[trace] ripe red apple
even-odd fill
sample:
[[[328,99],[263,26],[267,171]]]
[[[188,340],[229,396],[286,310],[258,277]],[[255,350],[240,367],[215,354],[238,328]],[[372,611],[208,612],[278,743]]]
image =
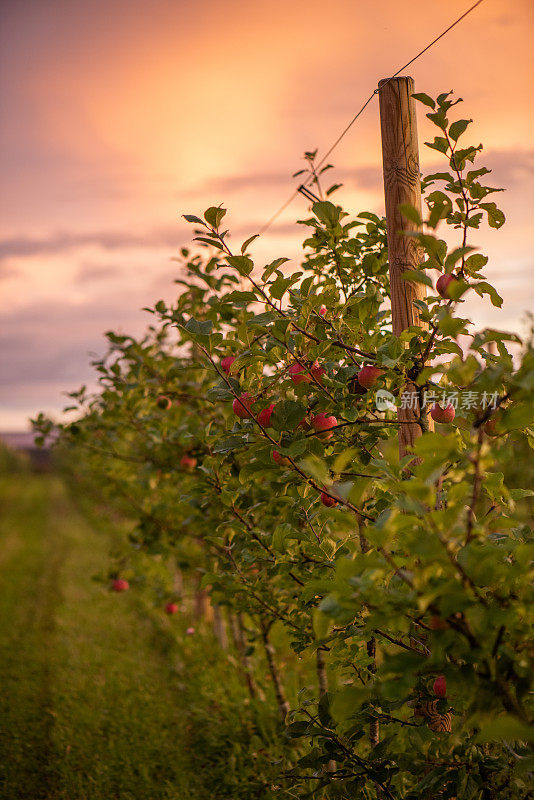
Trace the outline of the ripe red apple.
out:
[[[453,405],[449,404],[444,408],[440,407],[439,403],[435,403],[431,409],[431,416],[433,420],[439,423],[451,423],[455,416],[455,409]]]
[[[170,602],[165,605],[165,612],[170,615],[177,613],[179,608],[177,603],[173,602]]]
[[[235,398],[232,404],[232,409],[237,416],[243,419],[251,417],[252,413],[251,406],[255,399],[247,392],[243,392],[239,398]]]
[[[442,274],[438,279],[436,283],[436,290],[441,297],[445,299],[450,299],[449,287],[456,282],[456,278],[451,274]]]
[[[297,385],[304,383],[309,383],[313,380],[308,372],[307,372],[305,367],[298,363],[294,363],[289,369],[288,372],[291,379],[294,384]]]
[[[317,360],[315,360],[312,365],[310,370],[313,377],[317,382],[321,383],[322,377],[326,374],[326,370],[321,366]]]
[[[325,305],[321,305],[318,312],[320,316],[325,316],[327,312],[327,309]]]
[[[443,675],[439,675],[435,680],[433,684],[433,690],[436,696],[441,697],[441,698],[445,697],[447,692],[446,681],[445,677]]]
[[[192,471],[196,467],[197,463],[197,459],[192,457],[185,453],[181,458],[179,463],[182,468],[188,471]]]
[[[264,427],[270,427],[270,420],[272,415],[274,411],[275,406],[274,402],[260,412],[257,417],[258,422]]]
[[[320,496],[321,501],[324,506],[329,507],[333,507],[337,505],[338,501],[325,492],[322,492]]]
[[[233,363],[237,358],[232,356],[227,356],[221,360],[220,364],[223,371],[228,375],[229,375],[231,371],[231,367]]]
[[[362,387],[368,389],[373,387],[376,383],[378,379],[385,371],[375,366],[367,365],[362,368],[358,373],[358,381]]]
[[[272,457],[275,462],[276,463],[280,466],[288,466],[291,464],[290,460],[286,457],[282,456],[278,451],[274,450],[272,452]]]
[[[161,394],[157,399],[156,403],[159,408],[163,410],[167,410],[171,408],[172,402],[170,398]]]
[[[118,592],[123,592],[129,590],[129,584],[127,580],[123,579],[115,579],[112,584],[113,591]]]
[[[335,427],[338,423],[336,416],[328,416],[323,412],[322,412],[312,417],[311,423],[314,430],[318,432],[321,439],[328,440],[333,437],[333,432],[329,430]]]

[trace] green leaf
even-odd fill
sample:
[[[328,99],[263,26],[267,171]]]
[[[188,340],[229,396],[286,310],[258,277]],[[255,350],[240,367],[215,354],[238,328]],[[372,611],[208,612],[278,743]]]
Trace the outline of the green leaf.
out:
[[[420,283],[432,287],[432,281],[428,275],[423,271],[414,269],[410,269],[403,272],[402,277],[405,281]]]
[[[245,254],[248,247],[255,239],[259,237],[259,234],[254,234],[246,240],[243,244],[241,248],[241,254],[243,255]]]
[[[269,292],[272,297],[276,299],[281,300],[287,289],[295,282],[293,277],[286,278],[278,276],[274,282],[269,286]]]
[[[481,269],[488,263],[488,257],[479,253],[475,253],[467,258],[464,263],[464,269],[467,275],[472,275],[477,272]]]
[[[413,93],[412,97],[420,102],[425,105],[435,110],[435,101],[428,95],[424,93]]]
[[[270,277],[272,273],[276,271],[282,264],[289,261],[290,259],[283,257],[282,258],[278,258],[265,267],[264,271],[262,275],[262,280],[265,281]]]
[[[445,314],[439,321],[438,326],[443,335],[455,338],[461,333],[467,333],[467,325],[469,321],[465,319],[456,318],[449,314]]]
[[[211,320],[201,321],[197,320],[192,316],[185,325],[185,329],[190,333],[198,335],[208,336],[211,334],[213,327],[213,323]]]
[[[429,119],[438,127],[445,131],[447,128],[448,122],[444,111],[440,110],[434,113],[429,113],[425,116]]]
[[[489,295],[492,305],[501,309],[503,301],[502,297],[498,294],[495,288],[488,283],[484,281],[472,285],[472,287],[477,294],[482,297],[485,294]]]
[[[236,269],[240,275],[244,276],[248,276],[252,272],[254,265],[253,261],[249,257],[242,255],[236,256],[227,256],[227,260],[228,264]]]
[[[226,209],[219,207],[211,207],[206,210],[204,217],[206,221],[213,229],[218,229],[219,225],[226,213]]]
[[[444,154],[449,150],[449,144],[446,138],[440,137],[436,137],[432,143],[428,142],[425,142],[425,145],[432,149],[434,149]]]
[[[419,210],[412,205],[402,203],[404,204],[399,204],[398,208],[404,217],[418,226],[422,224],[421,216]]]
[[[480,203],[479,207],[485,210],[487,214],[489,226],[497,229],[503,226],[505,222],[505,216],[503,212],[497,207],[495,203]]]
[[[203,226],[205,225],[204,221],[202,220],[197,216],[185,214],[183,216],[188,222],[193,223],[199,224]]]
[[[224,249],[222,244],[219,240],[206,237],[197,236],[199,237],[194,237],[194,241],[199,241],[222,250]]]
[[[329,201],[320,201],[312,204],[312,210],[318,220],[331,227],[338,223],[341,215],[341,209]]]
[[[332,625],[332,621],[330,617],[325,614],[317,607],[313,612],[313,628],[315,636],[317,640],[322,640],[326,638]]]
[[[449,130],[449,136],[456,142],[459,138],[465,131],[472,120],[464,120],[459,120],[451,124]]]
[[[471,252],[476,248],[469,246],[459,247],[455,249],[449,253],[445,260],[444,264],[446,272],[451,272],[454,266],[463,256],[467,255],[467,253]]]
[[[523,741],[530,742],[534,741],[534,728],[519,720],[511,715],[503,715],[482,725],[480,732],[476,735],[475,740],[480,742],[506,740],[509,741]]]

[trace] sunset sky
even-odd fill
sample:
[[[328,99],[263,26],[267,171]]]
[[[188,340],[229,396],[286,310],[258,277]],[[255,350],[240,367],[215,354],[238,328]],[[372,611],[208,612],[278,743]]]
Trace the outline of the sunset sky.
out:
[[[470,6],[474,0],[411,0],[407,2],[350,0],[112,0],[4,0],[0,6],[1,191],[0,252],[2,365],[0,429],[25,429],[28,417],[40,410],[55,414],[67,403],[63,393],[91,380],[90,355],[104,352],[104,330],[139,333],[149,318],[140,308],[173,296],[176,265],[171,259],[191,234],[181,215],[224,203],[235,242],[255,233],[290,194],[304,149],[326,150],[381,78],[391,75]],[[530,0],[487,0],[410,69],[418,90],[433,94],[452,89],[465,100],[458,115],[474,119],[470,140],[485,143],[484,163],[493,168],[492,183],[508,190],[497,197],[509,220],[502,232],[483,230],[472,240],[491,256],[488,272],[505,300],[503,313],[470,306],[477,323],[518,330],[525,310],[533,307],[534,63],[534,3]],[[349,210],[384,212],[378,104],[376,97],[330,159],[336,164],[335,179],[345,184],[338,198]],[[260,264],[280,255],[299,257],[299,228],[290,224],[306,212],[306,201],[299,196],[253,249]],[[423,172],[440,162],[422,143],[434,134],[420,106],[419,129]]]

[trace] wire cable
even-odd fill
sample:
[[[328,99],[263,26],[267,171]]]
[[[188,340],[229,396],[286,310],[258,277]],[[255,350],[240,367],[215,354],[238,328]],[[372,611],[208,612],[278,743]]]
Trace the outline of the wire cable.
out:
[[[416,61],[457,25],[478,7],[485,0],[478,0],[474,4],[410,60],[396,71],[396,72],[381,85],[383,87]],[[348,124],[323,156],[317,165],[316,170],[320,169],[327,159],[339,144],[380,90],[377,88],[371,94]],[[305,186],[313,180],[313,176],[309,176],[290,196],[284,203],[261,228],[259,232],[260,235],[266,232],[281,214],[292,202],[299,193],[300,186]]]

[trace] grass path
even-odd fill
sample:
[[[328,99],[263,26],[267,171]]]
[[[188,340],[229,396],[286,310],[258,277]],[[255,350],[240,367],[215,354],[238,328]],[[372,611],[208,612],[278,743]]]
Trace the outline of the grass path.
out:
[[[129,594],[113,595],[91,580],[91,576],[106,567],[110,540],[81,514],[57,476],[35,476],[6,477],[0,481],[3,512],[0,524],[0,799],[10,800],[195,800],[204,796],[191,773],[181,741],[182,734],[179,681],[161,635],[156,637],[153,624]]]

